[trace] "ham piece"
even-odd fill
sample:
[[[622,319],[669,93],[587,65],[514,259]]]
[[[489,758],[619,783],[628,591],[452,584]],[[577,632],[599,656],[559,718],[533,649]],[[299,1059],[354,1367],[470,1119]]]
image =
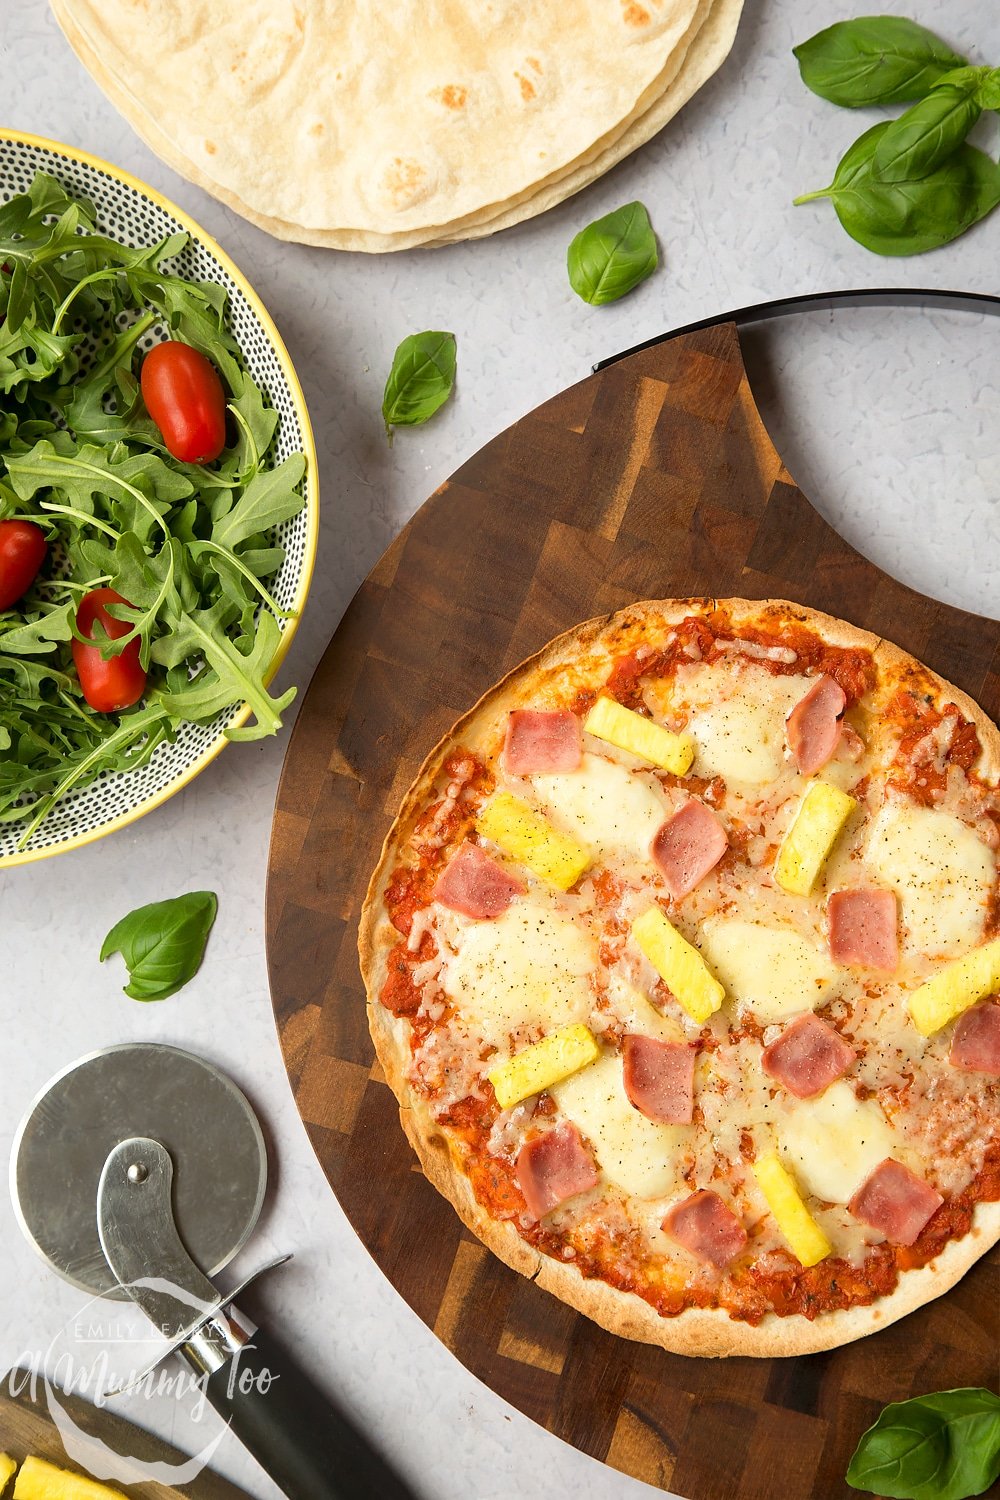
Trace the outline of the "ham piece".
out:
[[[908,1247],[914,1243],[929,1220],[944,1201],[941,1195],[901,1163],[887,1157],[865,1180],[847,1205],[854,1217],[882,1233],[892,1243]]]
[[[897,968],[899,961],[896,893],[889,890],[868,888],[838,890],[830,894],[827,905],[831,959],[838,965],[852,965],[892,972]]]
[[[518,1154],[515,1171],[529,1212],[537,1221],[566,1200],[595,1186],[599,1176],[595,1164],[578,1131],[572,1123],[566,1122],[523,1144]]]
[[[662,873],[667,890],[673,899],[679,899],[692,891],[720,860],[728,845],[727,835],[719,819],[706,805],[692,797],[660,828],[654,837],[651,848],[652,857]]]
[[[623,1080],[626,1093],[633,1106],[652,1121],[673,1124],[690,1124],[693,1116],[693,1086],[695,1048],[686,1043],[673,1043],[638,1034],[627,1034],[623,1043]]]
[[[496,918],[506,911],[515,895],[524,894],[526,886],[477,845],[464,843],[443,871],[433,890],[433,899],[455,912],[473,918]]]
[[[515,710],[509,712],[503,754],[504,769],[512,775],[527,775],[569,772],[579,769],[582,759],[582,739],[579,719],[570,710]]]
[[[805,775],[812,775],[823,767],[836,751],[841,735],[841,720],[846,704],[846,694],[832,677],[822,675],[792,710],[786,722],[786,734],[788,745],[799,771]]]
[[[722,1269],[745,1247],[747,1235],[742,1223],[716,1193],[703,1188],[670,1209],[662,1223],[662,1229],[692,1254]]]
[[[761,1060],[764,1070],[797,1098],[810,1098],[822,1091],[844,1074],[854,1062],[857,1053],[832,1026],[813,1014],[808,1014],[791,1023],[763,1052]]]
[[[949,1056],[951,1065],[961,1070],[985,1073],[1000,1076],[1000,1004],[990,1001],[971,1008],[960,1018],[955,1029]]]

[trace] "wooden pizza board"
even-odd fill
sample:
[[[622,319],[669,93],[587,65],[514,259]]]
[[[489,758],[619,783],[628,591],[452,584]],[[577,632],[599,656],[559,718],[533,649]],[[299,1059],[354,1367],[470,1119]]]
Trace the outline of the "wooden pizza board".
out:
[[[30,1454],[77,1473],[86,1474],[84,1467],[67,1456],[61,1437],[45,1405],[43,1381],[33,1381],[29,1371],[17,1368],[4,1376],[0,1390],[0,1449],[21,1463]],[[130,1456],[145,1464],[161,1463],[180,1466],[188,1456],[152,1434],[129,1423],[107,1407],[98,1407],[79,1397],[58,1392],[59,1404],[83,1433],[98,1440],[121,1455]],[[188,1483],[174,1487],[152,1479],[129,1485],[103,1481],[141,1500],[250,1500],[245,1492],[206,1468]]]
[[[916,594],[858,555],[814,510],[784,469],[752,400],[734,323],[679,335],[603,369],[529,414],[485,446],[428,500],[361,586],[316,672],[291,737],[277,799],[269,863],[267,937],[273,1004],[295,1099],[325,1173],[365,1245],[400,1294],[472,1372],[533,1419],[585,1452],[651,1484],[697,1500],[830,1500],[853,1495],[843,1477],[857,1439],[886,1402],[955,1385],[996,1386],[1000,1304],[1000,1249],[979,1262],[952,1292],[878,1334],[832,1352],[788,1360],[700,1360],[674,1356],[606,1333],[491,1257],[423,1177],[400,1128],[396,1104],[374,1061],[356,952],[356,927],[370,872],[396,808],[426,752],[477,698],[514,665],[573,624],[644,598],[702,596],[790,597],[890,638],[973,696],[994,719],[1000,709],[1000,625]]]

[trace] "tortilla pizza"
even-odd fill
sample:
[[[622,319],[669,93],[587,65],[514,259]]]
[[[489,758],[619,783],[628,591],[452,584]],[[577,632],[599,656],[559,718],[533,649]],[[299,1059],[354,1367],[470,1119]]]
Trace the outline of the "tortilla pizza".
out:
[[[894,645],[825,614],[785,601],[691,599],[645,602],[566,632],[487,693],[427,757],[390,830],[363,909],[359,948],[377,1054],[426,1175],[499,1258],[612,1331],[692,1355],[793,1355],[829,1348],[874,1331],[945,1291],[1000,1237],[1000,915],[998,900],[1000,733],[975,702]]]

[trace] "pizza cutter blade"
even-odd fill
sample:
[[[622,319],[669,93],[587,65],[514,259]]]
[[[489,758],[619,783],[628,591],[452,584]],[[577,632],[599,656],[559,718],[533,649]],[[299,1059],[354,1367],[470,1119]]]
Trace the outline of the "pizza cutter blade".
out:
[[[245,1096],[214,1066],[177,1048],[156,1044],[126,1044],[91,1054],[59,1073],[36,1097],[16,1134],[11,1161],[11,1193],[22,1230],[46,1262],[81,1291],[133,1300],[204,1383],[207,1398],[290,1500],[408,1500],[413,1495],[342,1413],[326,1401],[288,1355],[238,1313],[231,1294],[221,1295],[210,1280],[246,1242],[258,1218],[266,1181],[266,1154],[259,1124]]]
[[[11,1159],[11,1195],[24,1234],[50,1267],[82,1291],[127,1300],[105,1258],[99,1235],[96,1208],[98,1184],[109,1153],[126,1137],[144,1135],[162,1141],[174,1163],[184,1165],[174,1185],[173,1209],[179,1235],[192,1256],[209,1278],[223,1269],[246,1243],[258,1219],[266,1184],[266,1154],[260,1126],[245,1096],[214,1066],[177,1048],[158,1044],[125,1044],[90,1053],[57,1074],[33,1100],[15,1136]]]

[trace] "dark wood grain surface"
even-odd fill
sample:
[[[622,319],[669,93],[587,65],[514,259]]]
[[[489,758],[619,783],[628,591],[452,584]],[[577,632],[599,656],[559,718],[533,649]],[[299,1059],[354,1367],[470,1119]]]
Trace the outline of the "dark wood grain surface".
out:
[[[46,1403],[44,1381],[19,1368],[4,1376],[0,1396],[0,1449],[20,1463],[31,1454],[61,1467],[86,1475],[90,1471],[66,1455],[60,1433],[53,1421]],[[142,1465],[167,1464],[176,1469],[189,1458],[161,1439],[123,1419],[107,1406],[99,1407],[75,1395],[59,1392],[58,1403],[85,1437],[96,1439],[118,1454],[138,1460]],[[188,1483],[174,1487],[153,1478],[126,1485],[116,1481],[103,1481],[139,1500],[213,1500],[250,1500],[246,1493],[207,1468]]]
[[[267,935],[272,994],[284,1055],[300,1112],[328,1179],[367,1248],[401,1295],[471,1371],[525,1413],[581,1450],[651,1484],[695,1500],[832,1500],[853,1495],[842,1478],[857,1438],[885,1402],[955,1385],[997,1385],[1000,1323],[1000,1252],[984,1258],[951,1293],[873,1337],[832,1352],[791,1360],[696,1361],[615,1338],[506,1268],[463,1229],[451,1208],[424,1180],[399,1126],[396,1104],[374,1061],[355,949],[360,908],[382,839],[421,760],[442,733],[502,674],[566,627],[639,599],[695,595],[785,597],[815,606],[893,640],[973,695],[995,719],[1000,708],[1000,625],[930,600],[888,577],[839,538],[799,492],[767,436],[748,387],[735,326],[724,324],[665,342],[595,374],[534,411],[485,446],[424,505],[359,590],[314,677],[291,738],[277,800],[270,854]]]

